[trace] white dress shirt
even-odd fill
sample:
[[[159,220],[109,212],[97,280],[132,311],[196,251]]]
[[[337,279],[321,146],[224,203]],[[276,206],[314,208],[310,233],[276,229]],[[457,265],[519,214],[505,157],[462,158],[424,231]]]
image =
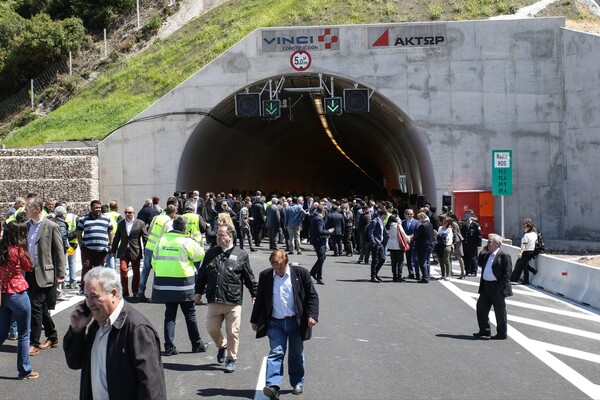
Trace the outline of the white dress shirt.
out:
[[[489,281],[497,281],[497,279],[493,272],[492,268],[492,264],[499,250],[498,248],[495,252],[491,253],[483,270],[482,275],[484,280]]]
[[[296,315],[295,313],[294,297],[289,264],[286,266],[286,270],[282,278],[273,271],[273,306],[272,317],[278,319],[282,319]]]

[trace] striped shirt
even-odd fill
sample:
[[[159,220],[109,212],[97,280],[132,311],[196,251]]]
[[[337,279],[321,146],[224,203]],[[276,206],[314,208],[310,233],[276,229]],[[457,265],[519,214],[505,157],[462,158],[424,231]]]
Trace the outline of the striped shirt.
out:
[[[112,230],[112,223],[110,219],[102,215],[96,218],[92,217],[91,213],[80,218],[77,225],[77,230],[83,232],[83,245],[89,250],[101,252],[103,251],[108,252],[109,248],[109,234]]]

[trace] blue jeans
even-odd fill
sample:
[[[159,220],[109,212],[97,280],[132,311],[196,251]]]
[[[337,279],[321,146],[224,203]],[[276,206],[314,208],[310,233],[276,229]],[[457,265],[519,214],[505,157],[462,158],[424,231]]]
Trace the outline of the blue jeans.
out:
[[[2,306],[0,309],[0,345],[3,344],[7,337],[11,322],[11,316],[17,321],[18,330],[17,361],[17,368],[20,378],[30,374],[32,370],[30,362],[29,350],[30,344],[30,333],[31,307],[29,297],[26,291],[18,294],[2,294]]]
[[[114,270],[116,270],[116,265],[118,264],[116,261],[116,257],[114,257],[110,251],[109,251],[106,256],[106,258],[105,267],[110,268]]]
[[[199,346],[202,341],[199,332],[196,318],[195,305],[193,301],[188,301],[184,302],[169,302],[165,303],[164,325],[164,342],[165,350],[173,349],[174,345],[176,320],[178,306],[180,307],[184,315],[188,333],[192,348]]]
[[[68,278],[69,279],[65,279],[65,284],[70,284],[72,285],[77,283],[77,278],[76,274],[77,270],[76,265],[76,254],[74,254],[70,256],[67,256]]]
[[[138,293],[145,295],[145,291],[151,268],[151,263],[153,252],[145,247],[143,258],[143,265],[139,284],[138,289]]]
[[[417,251],[418,267],[421,271],[422,279],[429,282],[430,278],[430,263],[431,249],[427,248],[424,250]]]
[[[271,349],[267,359],[266,376],[266,385],[270,387],[274,385],[280,387],[283,379],[283,364],[289,341],[288,364],[288,372],[291,386],[304,385],[304,360],[303,343],[296,317],[281,320],[275,319],[271,319],[268,330],[268,336]]]

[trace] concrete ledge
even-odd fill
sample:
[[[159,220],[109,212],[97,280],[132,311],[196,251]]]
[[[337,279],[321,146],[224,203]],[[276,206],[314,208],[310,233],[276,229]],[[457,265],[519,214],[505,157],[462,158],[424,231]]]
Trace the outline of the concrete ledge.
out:
[[[561,296],[578,303],[600,309],[600,269],[576,262],[557,258],[550,255],[541,254],[531,261],[531,265],[539,271],[534,275],[530,274],[530,283],[534,286],[545,291]],[[518,257],[519,247],[503,244],[501,249],[511,256],[513,264],[513,268]]]

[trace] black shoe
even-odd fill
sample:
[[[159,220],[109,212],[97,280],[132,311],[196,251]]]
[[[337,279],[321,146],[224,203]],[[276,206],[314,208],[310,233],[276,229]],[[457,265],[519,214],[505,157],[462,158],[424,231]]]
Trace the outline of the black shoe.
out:
[[[416,282],[421,283],[428,284],[429,282],[429,281],[425,279],[421,279]]]
[[[371,278],[370,281],[371,282],[376,283],[380,283],[380,281],[375,278]]]
[[[292,393],[292,394],[297,395],[299,395],[303,393],[303,386],[299,385],[297,385],[293,388]]]
[[[397,282],[404,282],[407,280],[401,277],[399,278],[398,278]]]
[[[356,263],[358,264],[361,264],[363,261],[359,259],[359,261],[358,259]]]
[[[399,279],[396,275],[395,277],[393,277],[392,281],[394,282],[398,282],[398,278]]]
[[[176,347],[171,347],[173,348],[166,349],[163,354],[164,356],[168,356],[177,355],[179,354],[178,349],[177,351]]]
[[[277,386],[265,386],[263,389],[263,394],[271,400],[275,400],[279,399],[279,387]]]
[[[224,363],[225,360],[226,346],[224,347],[219,349],[217,355],[217,362],[220,364]]]
[[[476,338],[486,340],[490,339],[490,333],[488,332],[477,332],[472,335]]]
[[[251,252],[255,252],[258,251],[254,248],[251,248],[250,250]]]
[[[207,348],[209,347],[208,343],[205,343],[201,341],[199,345],[192,348],[192,352],[195,353],[206,352]]]
[[[324,281],[321,279],[317,279],[317,282],[316,283],[320,285],[325,285]]]
[[[505,335],[499,334],[497,334],[493,336],[492,335],[491,340],[505,340],[507,339],[507,335],[503,334]]]
[[[375,279],[376,279],[380,282],[383,282],[382,278],[381,278],[378,276],[376,276]]]
[[[142,293],[137,293],[135,296],[138,301],[143,302],[147,302],[150,300]]]
[[[408,277],[408,279],[415,279],[415,275],[413,274],[409,274]]]

